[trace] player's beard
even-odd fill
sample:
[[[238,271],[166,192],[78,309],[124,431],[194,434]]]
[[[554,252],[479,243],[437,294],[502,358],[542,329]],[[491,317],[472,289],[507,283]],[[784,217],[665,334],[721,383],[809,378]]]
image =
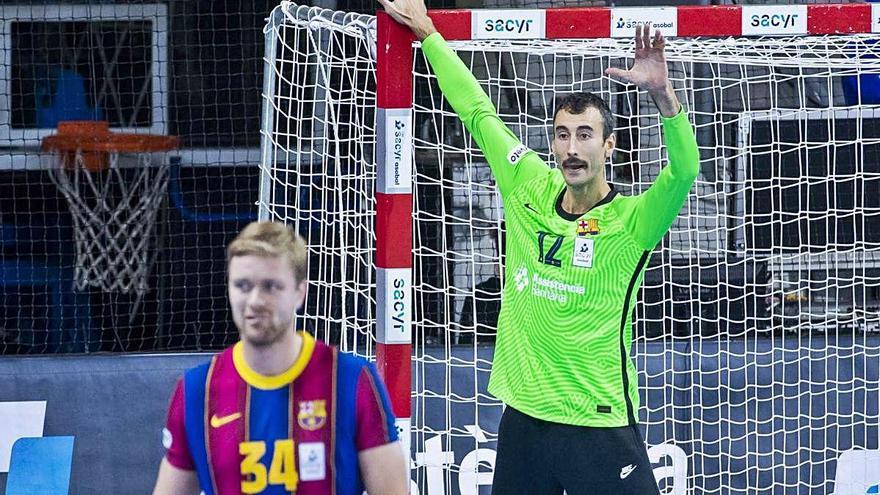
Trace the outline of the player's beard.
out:
[[[265,324],[255,325],[245,320],[244,324],[245,326],[244,330],[239,333],[242,340],[246,340],[249,344],[255,347],[270,347],[284,337],[286,332],[291,328],[292,320],[284,321],[278,317],[268,319]]]

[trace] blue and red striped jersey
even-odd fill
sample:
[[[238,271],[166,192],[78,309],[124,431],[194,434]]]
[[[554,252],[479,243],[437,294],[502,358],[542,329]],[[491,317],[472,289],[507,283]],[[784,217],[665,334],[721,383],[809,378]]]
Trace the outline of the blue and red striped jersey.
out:
[[[386,390],[373,365],[367,361],[316,341],[310,334],[303,332],[303,347],[300,356],[289,370],[277,376],[261,376],[246,365],[241,342],[214,357],[210,362],[186,371],[173,394],[166,427],[166,459],[178,469],[196,470],[204,495],[254,494],[318,494],[361,495],[363,488],[358,462],[358,452],[397,441],[397,434]]]

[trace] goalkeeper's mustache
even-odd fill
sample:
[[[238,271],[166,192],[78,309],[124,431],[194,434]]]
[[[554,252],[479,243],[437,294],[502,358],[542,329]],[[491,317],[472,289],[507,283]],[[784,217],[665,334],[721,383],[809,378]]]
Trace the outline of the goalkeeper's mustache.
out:
[[[578,158],[572,157],[568,157],[570,158],[565,159],[562,164],[563,168],[570,168],[574,169],[581,168],[588,168],[589,164],[585,161]]]

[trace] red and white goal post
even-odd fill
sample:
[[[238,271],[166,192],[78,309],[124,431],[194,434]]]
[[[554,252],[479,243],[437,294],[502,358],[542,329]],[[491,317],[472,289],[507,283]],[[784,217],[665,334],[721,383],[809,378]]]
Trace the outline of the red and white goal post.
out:
[[[697,134],[702,171],[679,218],[652,257],[636,309],[633,354],[639,372],[640,412],[656,477],[664,493],[868,493],[880,486],[880,370],[880,174],[880,47],[880,4],[637,8],[571,8],[540,10],[447,10],[430,12],[435,25],[481,82],[507,125],[552,166],[549,144],[555,94],[590,90],[605,98],[615,115],[619,143],[606,174],[620,193],[638,194],[651,184],[664,162],[659,115],[645,94],[605,77],[604,68],[631,66],[634,26],[648,22],[666,35],[670,76]],[[373,17],[281,3],[267,23],[260,216],[296,224],[310,248],[312,287],[301,323],[320,338],[340,342],[342,349],[374,357],[388,387],[402,437],[413,462],[413,493],[474,493],[490,482],[500,403],[486,392],[498,295],[492,280],[501,280],[502,206],[482,155],[444,100],[413,36],[382,12]]]

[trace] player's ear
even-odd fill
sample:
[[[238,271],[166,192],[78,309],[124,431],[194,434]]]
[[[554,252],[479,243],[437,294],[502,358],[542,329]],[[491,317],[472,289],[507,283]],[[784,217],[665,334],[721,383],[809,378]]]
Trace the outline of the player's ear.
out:
[[[308,289],[308,280],[304,280],[297,283],[296,288],[296,310],[298,310],[303,306],[304,302]]]
[[[605,151],[605,155],[606,159],[611,156],[616,145],[616,133],[612,132],[606,139],[604,143]]]

